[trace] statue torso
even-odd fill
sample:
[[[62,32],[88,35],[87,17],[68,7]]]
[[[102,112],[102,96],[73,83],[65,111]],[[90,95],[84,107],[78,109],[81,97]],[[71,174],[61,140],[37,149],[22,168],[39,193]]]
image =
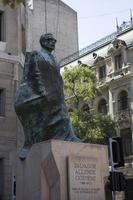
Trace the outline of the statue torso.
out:
[[[25,64],[24,74],[23,79],[20,85],[20,87],[17,93],[16,98],[16,104],[30,103],[31,102],[41,98],[45,101],[45,98],[49,103],[51,102],[55,102],[55,105],[64,101],[63,85],[62,76],[61,78],[59,67],[56,61],[52,55],[46,51],[33,51],[29,59]]]

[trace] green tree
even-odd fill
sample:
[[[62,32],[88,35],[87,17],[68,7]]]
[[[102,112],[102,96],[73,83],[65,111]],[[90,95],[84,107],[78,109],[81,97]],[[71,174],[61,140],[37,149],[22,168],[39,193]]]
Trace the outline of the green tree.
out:
[[[95,73],[94,69],[87,66],[82,65],[78,65],[74,67],[69,69],[65,68],[63,73],[64,87],[65,92],[66,96],[66,100],[69,110],[71,120],[73,125],[75,129],[75,133],[82,139],[87,142],[98,143],[107,143],[109,137],[114,136],[116,133],[115,129],[116,127],[116,123],[111,119],[109,115],[106,115],[100,114],[90,110],[89,106],[97,96],[101,94],[101,92],[96,88],[95,83]]]
[[[14,8],[16,4],[24,3],[26,1],[24,0],[1,0],[4,5],[8,5],[12,8]]]

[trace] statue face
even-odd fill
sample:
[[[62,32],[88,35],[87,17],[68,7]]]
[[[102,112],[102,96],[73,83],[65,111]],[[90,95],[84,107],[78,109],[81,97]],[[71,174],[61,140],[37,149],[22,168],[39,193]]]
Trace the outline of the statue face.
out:
[[[55,49],[56,40],[52,37],[48,38],[43,41],[43,46],[41,46],[51,52],[52,51]]]

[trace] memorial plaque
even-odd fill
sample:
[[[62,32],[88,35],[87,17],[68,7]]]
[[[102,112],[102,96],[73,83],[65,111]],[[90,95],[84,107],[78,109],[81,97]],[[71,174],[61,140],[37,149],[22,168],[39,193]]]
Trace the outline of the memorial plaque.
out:
[[[69,200],[104,200],[105,198],[104,191],[103,178],[100,172],[101,170],[101,166],[100,159],[97,157],[87,157],[75,156],[72,156],[68,157],[68,168],[69,188]]]

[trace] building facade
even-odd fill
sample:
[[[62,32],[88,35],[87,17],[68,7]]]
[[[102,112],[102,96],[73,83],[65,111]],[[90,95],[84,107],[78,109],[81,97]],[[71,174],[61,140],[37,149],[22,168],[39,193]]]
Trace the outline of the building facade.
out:
[[[39,41],[38,43],[41,34],[44,33],[53,33],[54,37],[58,40],[57,41],[55,52],[54,52],[58,59],[59,60],[63,59],[64,58],[78,50],[78,34],[77,17],[77,13],[71,8],[62,1],[60,0],[32,0],[32,5],[30,9],[27,9],[26,29],[27,41],[26,52],[31,52],[34,48],[34,50],[40,48]]]
[[[22,76],[25,57],[25,52],[30,52],[34,49],[39,49],[39,40],[41,33],[52,32],[57,39],[57,47],[55,53],[59,59],[78,50],[77,18],[77,13],[61,1],[53,0],[55,1],[49,0],[46,1],[42,0],[33,0],[33,7],[29,7],[28,0],[26,5],[22,4],[17,6],[13,9],[7,6],[5,8],[0,2],[0,200],[8,200],[15,199],[15,168],[12,168],[12,163],[15,167],[16,158],[9,153],[15,151],[23,146],[24,137],[22,128],[19,123],[14,110],[14,101],[16,90],[20,82]]]
[[[125,167],[121,168],[120,171],[123,171],[126,179],[127,184],[127,188],[125,193],[123,197],[119,194],[119,199],[133,199],[133,193],[131,188],[133,188],[133,25],[132,20],[129,22],[125,22],[118,28],[117,32],[114,33],[79,51],[63,60],[62,61],[62,66],[68,67],[72,67],[78,64],[86,64],[95,68],[96,77],[97,81],[96,83],[98,88],[102,91],[102,95],[97,98],[94,102],[92,108],[99,112],[105,114],[109,114],[118,124],[117,135],[123,138],[123,145],[125,160]]]

